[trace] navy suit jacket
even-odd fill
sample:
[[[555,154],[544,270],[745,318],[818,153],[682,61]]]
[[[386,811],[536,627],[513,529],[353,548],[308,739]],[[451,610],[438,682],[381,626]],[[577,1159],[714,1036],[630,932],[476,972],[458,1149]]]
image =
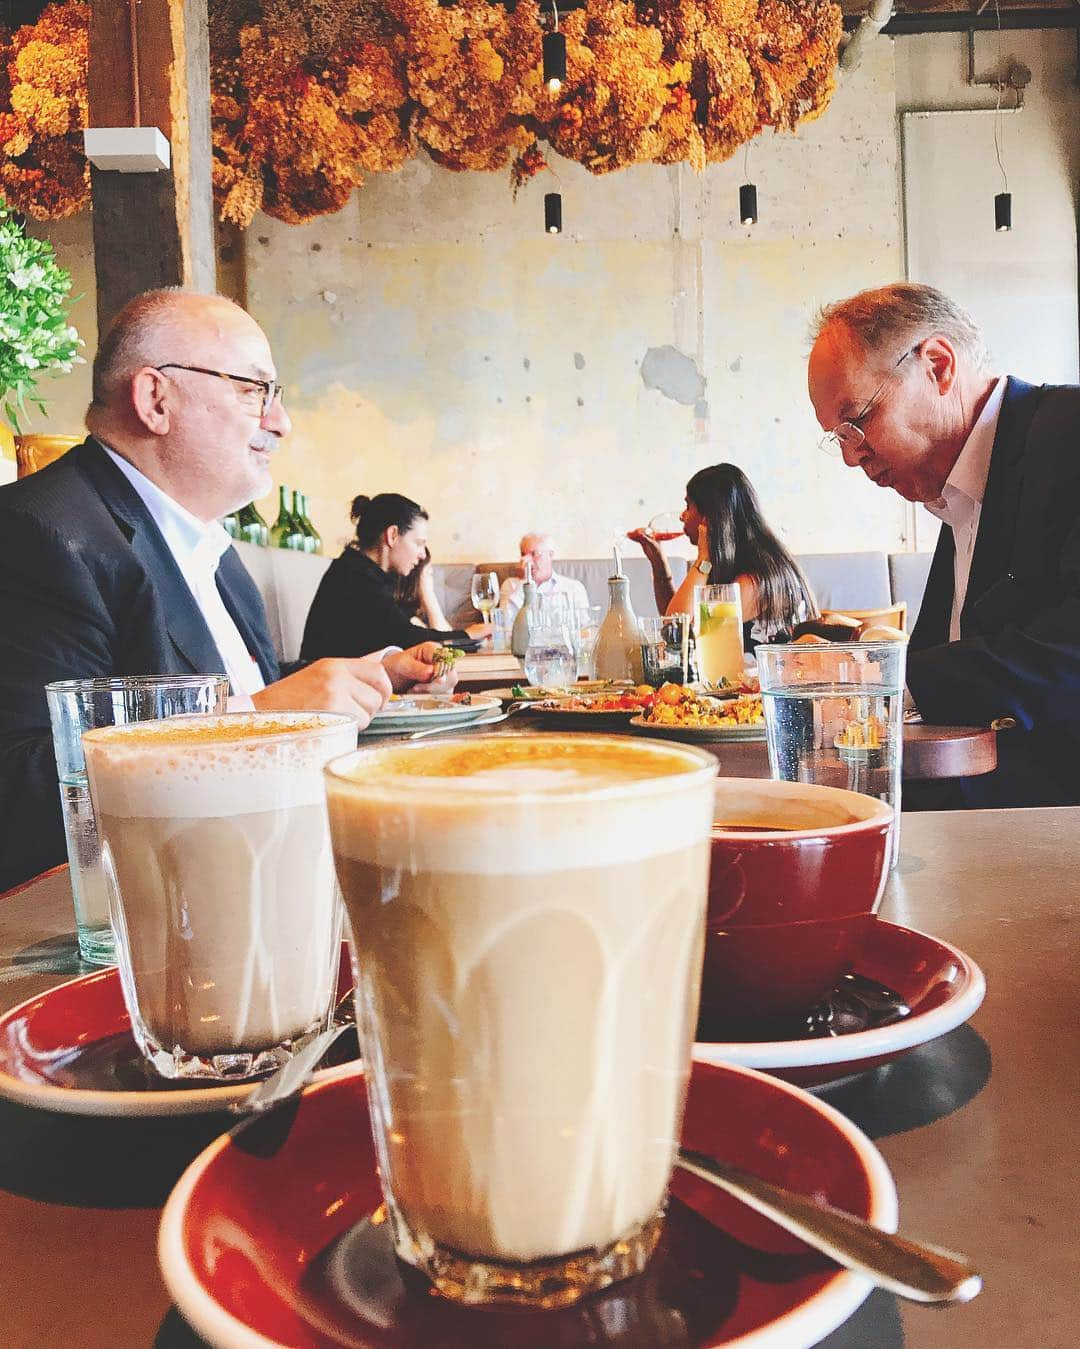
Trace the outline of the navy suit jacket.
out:
[[[925,721],[936,724],[988,725],[997,718],[1014,718],[1017,727],[998,734],[999,767],[993,774],[964,780],[961,788],[966,805],[987,807],[1080,804],[1080,386],[1033,386],[1008,378],[992,452],[958,641],[948,641],[954,590],[954,543],[951,529],[943,525],[908,655],[908,686]]]
[[[134,488],[97,443],[90,439],[42,471],[0,489],[0,891],[66,859],[57,778],[44,686],[54,680],[138,674],[224,673],[224,663],[196,603],[164,539]],[[268,684],[279,676],[259,591],[232,548],[219,564],[217,583],[224,602]]]

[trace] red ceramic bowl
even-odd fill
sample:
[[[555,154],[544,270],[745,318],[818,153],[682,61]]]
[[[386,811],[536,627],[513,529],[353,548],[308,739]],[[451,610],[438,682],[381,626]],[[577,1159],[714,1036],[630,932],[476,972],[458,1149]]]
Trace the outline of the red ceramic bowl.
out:
[[[719,778],[717,785],[699,1038],[731,1038],[730,1033],[761,1018],[806,1011],[853,966],[884,891],[891,809],[885,802],[857,793],[815,784]]]

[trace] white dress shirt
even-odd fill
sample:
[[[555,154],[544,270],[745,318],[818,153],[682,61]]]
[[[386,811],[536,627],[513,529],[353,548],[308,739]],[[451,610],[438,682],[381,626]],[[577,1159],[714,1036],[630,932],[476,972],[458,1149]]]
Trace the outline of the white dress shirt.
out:
[[[960,619],[966,596],[993,446],[1006,384],[1004,375],[997,380],[949,475],[940,498],[925,504],[927,510],[952,528],[954,543],[954,596],[950,624],[949,641],[960,639]]]
[[[265,685],[260,669],[227,609],[216,583],[216,574],[221,558],[231,545],[231,538],[217,521],[203,522],[191,514],[130,463],[105,445],[105,450],[136,491],[158,527],[205,621],[223,662],[233,693],[239,696],[229,707],[241,706]]]
[[[547,580],[537,585],[537,597],[548,598],[563,595],[567,596],[571,609],[588,608],[590,603],[587,590],[582,582],[553,572]],[[518,577],[509,577],[502,583],[500,597],[500,608],[504,609],[511,617],[515,616],[523,604],[523,580]]]

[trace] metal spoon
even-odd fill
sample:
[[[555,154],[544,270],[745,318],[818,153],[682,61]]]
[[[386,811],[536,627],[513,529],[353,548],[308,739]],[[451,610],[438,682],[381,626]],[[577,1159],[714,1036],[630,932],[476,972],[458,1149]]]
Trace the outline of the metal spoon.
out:
[[[680,1149],[675,1165],[702,1179],[713,1183],[846,1268],[868,1275],[877,1286],[920,1303],[961,1303],[973,1299],[982,1288],[982,1278],[962,1255],[886,1233],[861,1219],[775,1185],[746,1172],[689,1149]]]

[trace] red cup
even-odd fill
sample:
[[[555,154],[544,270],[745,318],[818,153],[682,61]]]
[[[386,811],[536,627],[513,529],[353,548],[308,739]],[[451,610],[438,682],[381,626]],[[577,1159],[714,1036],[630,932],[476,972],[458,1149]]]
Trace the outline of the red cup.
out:
[[[853,968],[884,891],[892,808],[885,802],[857,793],[817,784],[720,778],[717,782],[699,1039],[717,1040],[743,1038],[762,1019],[806,1012]]]

